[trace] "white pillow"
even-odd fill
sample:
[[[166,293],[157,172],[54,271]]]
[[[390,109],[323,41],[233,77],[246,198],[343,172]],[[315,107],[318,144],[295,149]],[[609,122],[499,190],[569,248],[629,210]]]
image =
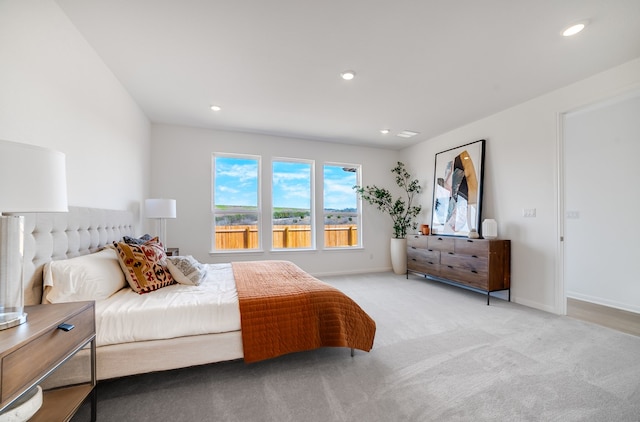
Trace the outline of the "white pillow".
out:
[[[178,256],[174,257],[167,257],[166,266],[173,277],[178,283],[186,285],[199,285],[206,276],[206,267],[191,256]]]
[[[68,259],[48,262],[44,268],[44,286],[43,303],[54,303],[106,299],[127,285],[125,277],[118,260],[117,252],[112,248],[106,248],[96,253]]]

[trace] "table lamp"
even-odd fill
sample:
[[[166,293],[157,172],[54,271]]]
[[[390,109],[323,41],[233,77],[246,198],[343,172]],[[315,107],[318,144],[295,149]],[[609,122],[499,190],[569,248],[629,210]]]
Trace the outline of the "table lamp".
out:
[[[159,237],[160,242],[163,244],[165,251],[167,250],[166,219],[172,219],[176,218],[176,199],[145,199],[145,213],[147,218],[154,219],[158,219],[160,224]]]
[[[0,331],[26,322],[27,316],[24,310],[24,292],[23,267],[24,245],[24,217],[20,214],[34,212],[67,212],[67,195],[65,157],[63,153],[36,146],[0,140]]]

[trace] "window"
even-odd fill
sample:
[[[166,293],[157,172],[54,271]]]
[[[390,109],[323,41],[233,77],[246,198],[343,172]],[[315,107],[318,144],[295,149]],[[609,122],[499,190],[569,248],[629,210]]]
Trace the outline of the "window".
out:
[[[307,250],[316,248],[316,236],[323,236],[323,248],[352,248],[362,246],[360,200],[352,186],[361,184],[361,165],[328,162],[323,165],[323,193],[315,192],[315,161],[290,158],[276,158],[272,160],[271,174],[261,174],[261,156],[214,153],[212,159],[212,252],[239,251],[254,251],[262,249],[264,242],[271,243],[272,250]],[[270,217],[267,210],[262,211],[260,193],[262,177],[271,177],[271,226],[262,222]],[[323,199],[323,222],[322,231],[315,223],[315,200]]]
[[[325,164],[323,169],[324,179],[323,197],[324,219],[324,248],[347,247],[356,247],[360,245],[360,202],[353,187],[360,184],[360,166],[348,164]]]
[[[238,250],[255,250],[260,248],[261,241],[260,230],[260,215],[261,211],[259,190],[260,158],[253,156],[214,154],[213,159],[213,194],[212,207],[214,234],[213,251]]]
[[[286,159],[277,159],[272,162],[272,245],[273,249],[308,249],[314,246],[314,229],[312,208],[313,188],[313,163],[309,161]]]

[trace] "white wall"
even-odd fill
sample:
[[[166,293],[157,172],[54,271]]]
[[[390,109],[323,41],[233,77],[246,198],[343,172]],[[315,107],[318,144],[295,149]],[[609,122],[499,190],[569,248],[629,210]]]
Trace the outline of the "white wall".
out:
[[[640,207],[640,189],[637,185],[638,160],[640,156],[640,89],[631,95],[622,96],[566,115],[563,126],[564,188],[564,203],[566,219],[564,225],[565,284],[567,297],[578,299],[635,312],[640,312],[640,286],[638,273],[632,269],[640,257],[640,244],[635,236],[638,225],[638,211]]]
[[[485,165],[483,208],[483,218],[495,218],[499,226],[499,237],[512,240],[512,300],[536,308],[558,313],[564,313],[564,295],[561,273],[561,258],[558,191],[559,133],[559,120],[562,113],[632,89],[640,84],[640,58],[522,104],[401,151],[401,159],[421,171],[415,175],[429,180],[429,187],[433,182],[434,155],[440,151],[480,139],[487,139]],[[524,218],[521,211],[525,208],[536,208],[537,218]],[[422,204],[430,208],[430,202],[426,199]],[[431,198],[431,187],[424,197]]]
[[[230,132],[154,124],[152,128],[152,172],[151,193],[153,197],[173,198],[177,200],[177,219],[167,221],[168,247],[179,247],[181,255],[191,255],[203,262],[226,262],[237,260],[283,259],[292,261],[310,273],[317,275],[382,271],[390,270],[389,245],[392,225],[389,217],[367,205],[363,205],[364,233],[364,249],[348,250],[282,251],[270,252],[266,244],[262,253],[237,253],[209,254],[211,247],[211,165],[212,153],[217,152],[254,154],[262,157],[263,174],[268,174],[272,157],[289,157],[316,160],[316,191],[322,187],[322,164],[329,161],[362,164],[363,184],[376,184],[390,187],[395,183],[391,171],[397,161],[399,152],[381,149],[359,147],[246,133]],[[262,217],[268,219],[270,206],[270,185],[263,182],[262,193],[264,212]],[[321,212],[321,202],[316,202],[316,215]]]
[[[70,22],[53,0],[2,0],[0,4],[0,139],[38,145],[58,150],[66,154],[69,205],[138,211],[140,202],[146,195],[149,179],[149,155],[150,123],[123,87]]]

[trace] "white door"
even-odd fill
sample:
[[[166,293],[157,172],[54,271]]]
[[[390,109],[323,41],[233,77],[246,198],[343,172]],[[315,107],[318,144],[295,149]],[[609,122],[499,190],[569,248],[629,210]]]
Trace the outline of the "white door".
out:
[[[563,244],[565,297],[573,298],[640,313],[640,239],[638,235],[640,228],[640,90],[563,115],[563,170],[563,226],[564,240]]]

